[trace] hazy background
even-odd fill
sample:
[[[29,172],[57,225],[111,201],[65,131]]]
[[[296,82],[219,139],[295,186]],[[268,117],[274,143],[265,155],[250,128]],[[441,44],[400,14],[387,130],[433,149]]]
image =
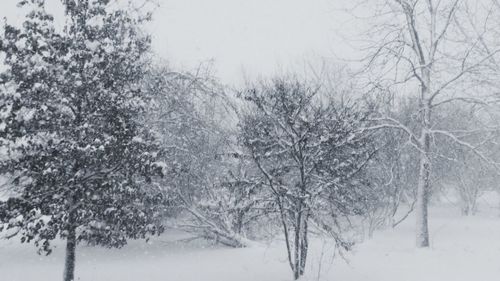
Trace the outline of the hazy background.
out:
[[[258,75],[264,76],[291,69],[298,71],[321,58],[342,62],[352,56],[353,52],[345,38],[354,23],[344,9],[346,0],[156,0],[159,6],[155,9],[153,22],[147,26],[153,36],[153,49],[174,67],[194,69],[202,63],[211,63],[215,74],[225,83],[238,84],[246,78],[254,78]],[[0,17],[6,17],[9,22],[21,21],[23,13],[16,8],[17,0],[3,0],[0,6]],[[58,1],[48,0],[48,5],[54,7]],[[131,1],[139,4],[143,0]]]

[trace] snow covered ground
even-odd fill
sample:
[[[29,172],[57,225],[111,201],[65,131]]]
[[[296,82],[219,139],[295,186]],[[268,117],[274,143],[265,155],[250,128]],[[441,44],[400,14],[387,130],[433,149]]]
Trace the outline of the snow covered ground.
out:
[[[431,249],[419,250],[414,248],[413,221],[411,217],[404,223],[395,229],[376,232],[374,238],[357,245],[355,249],[347,255],[348,263],[337,256],[332,263],[332,246],[331,242],[315,238],[308,263],[307,275],[303,280],[384,281],[443,281],[500,280],[500,220],[498,206],[484,201],[479,214],[474,217],[461,217],[457,208],[449,206],[431,209]],[[123,249],[113,250],[80,246],[78,250],[76,275],[78,280],[93,281],[164,281],[278,281],[292,280],[286,259],[283,244],[279,241],[243,249],[233,249],[210,246],[200,242],[183,243],[175,241],[183,238],[184,234],[171,231],[150,242],[134,241]],[[37,256],[32,245],[20,245],[15,241],[0,241],[0,281],[45,281],[62,280],[64,245],[60,243],[51,256]]]

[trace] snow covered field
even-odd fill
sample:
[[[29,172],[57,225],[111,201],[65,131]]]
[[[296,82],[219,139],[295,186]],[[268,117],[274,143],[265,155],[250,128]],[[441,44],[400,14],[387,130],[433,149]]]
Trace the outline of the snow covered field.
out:
[[[313,243],[305,280],[380,281],[423,281],[500,280],[500,219],[495,203],[484,201],[478,215],[474,217],[461,217],[456,207],[449,206],[431,209],[431,229],[432,245],[430,249],[417,250],[414,245],[413,217],[395,229],[376,232],[374,238],[357,245],[347,256],[348,263],[337,256],[332,264],[332,243],[317,238]],[[77,280],[94,281],[161,281],[165,280],[182,281],[283,281],[292,279],[286,260],[283,244],[279,241],[243,249],[233,249],[206,245],[200,241],[185,243],[176,241],[186,237],[181,233],[170,231],[148,243],[141,241],[133,241],[123,249],[113,250],[80,246],[77,253],[77,265],[76,272]],[[33,245],[21,245],[13,241],[0,241],[0,281],[39,281],[60,280],[63,269],[63,244],[58,245],[53,254],[47,257],[36,255]]]

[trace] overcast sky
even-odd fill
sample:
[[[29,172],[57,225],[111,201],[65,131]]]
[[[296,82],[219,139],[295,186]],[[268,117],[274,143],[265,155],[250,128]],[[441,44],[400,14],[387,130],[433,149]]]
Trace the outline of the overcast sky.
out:
[[[161,56],[170,62],[172,66],[187,69],[193,69],[203,62],[213,62],[214,72],[226,83],[240,83],[246,74],[251,79],[258,75],[271,75],[278,72],[303,67],[306,61],[320,57],[325,57],[336,60],[342,60],[349,52],[349,47],[339,33],[349,28],[352,23],[342,8],[345,0],[157,0],[161,4],[154,12],[154,20],[148,28],[153,36],[153,48]],[[0,17],[7,17],[8,21],[15,20],[21,15],[15,8],[17,0],[3,0],[0,4]]]

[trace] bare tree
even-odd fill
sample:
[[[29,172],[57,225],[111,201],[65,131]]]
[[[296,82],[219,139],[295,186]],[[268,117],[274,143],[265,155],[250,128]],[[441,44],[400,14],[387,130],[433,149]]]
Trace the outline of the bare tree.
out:
[[[349,245],[336,231],[338,218],[348,215],[361,213],[366,199],[363,188],[368,184],[362,179],[363,169],[373,155],[371,140],[368,134],[360,130],[366,119],[366,113],[355,106],[340,102],[337,104],[327,97],[322,97],[318,88],[309,86],[293,79],[277,79],[251,88],[242,94],[247,102],[248,108],[241,121],[242,141],[260,171],[265,178],[264,185],[271,190],[283,229],[289,264],[296,280],[304,274],[308,250],[308,233],[312,224],[333,234],[339,247],[348,249]]]
[[[248,225],[263,213],[263,200],[258,192],[260,179],[255,180],[251,169],[247,169],[249,160],[241,157],[237,147],[234,128],[230,123],[234,113],[222,86],[211,76],[208,70],[200,68],[194,73],[181,73],[162,66],[151,70],[145,83],[149,93],[153,93],[151,107],[144,123],[156,130],[164,152],[165,162],[172,163],[166,170],[167,177],[161,183],[163,189],[170,199],[170,214],[178,218],[177,226],[199,237],[212,240],[230,247],[242,247],[248,244],[245,234]]]
[[[500,50],[494,42],[491,15],[493,11],[493,4],[487,0],[483,1],[485,5],[478,5],[474,7],[481,10],[472,11],[469,1],[455,0],[428,1],[408,0],[375,1],[375,18],[369,35],[376,38],[368,40],[366,46],[369,51],[365,70],[370,74],[370,84],[372,88],[386,93],[414,92],[418,102],[414,112],[418,116],[419,126],[415,128],[408,127],[398,120],[382,112],[373,120],[379,123],[371,129],[390,128],[398,129],[407,134],[409,143],[419,152],[419,169],[416,210],[416,247],[429,247],[428,212],[428,205],[431,186],[431,171],[432,145],[438,136],[446,138],[473,152],[481,159],[496,166],[496,162],[485,155],[480,146],[465,138],[475,132],[468,130],[452,130],[441,128],[433,117],[445,104],[456,103],[468,106],[485,107],[496,98],[497,69],[496,64]],[[481,130],[491,131],[495,129],[485,124]]]
[[[408,218],[409,215],[414,211],[416,202],[416,184],[418,180],[418,163],[415,164],[416,152],[408,142],[408,138],[405,132],[391,128],[381,129],[382,134],[377,134],[375,141],[379,148],[374,160],[367,169],[376,200],[371,200],[367,208],[365,219],[368,229],[368,237],[372,236],[374,231],[385,226],[395,227]],[[396,106],[393,100],[379,100],[375,102],[380,107],[385,107],[386,114],[392,118],[400,120],[401,123],[408,127],[413,128],[417,126],[417,121],[412,116],[412,112],[417,100],[410,98],[406,99],[400,99]]]
[[[435,166],[436,174],[440,175],[439,184],[446,189],[443,191],[453,191],[457,197],[458,202],[462,215],[475,215],[478,210],[477,202],[480,196],[486,191],[490,190],[494,187],[499,175],[495,167],[486,163],[471,150],[446,137],[441,136],[437,138],[436,146],[434,150],[438,157],[435,162]],[[497,144],[498,134],[492,134],[486,131],[476,129],[481,127],[481,120],[474,116],[473,111],[463,109],[456,106],[449,105],[445,108],[443,108],[437,118],[443,119],[441,123],[450,130],[463,129],[470,131],[475,131],[475,133],[467,135],[466,140],[471,143],[481,144],[483,146],[482,151],[491,159],[495,158],[495,153],[498,149]],[[484,139],[492,139],[486,143]]]

